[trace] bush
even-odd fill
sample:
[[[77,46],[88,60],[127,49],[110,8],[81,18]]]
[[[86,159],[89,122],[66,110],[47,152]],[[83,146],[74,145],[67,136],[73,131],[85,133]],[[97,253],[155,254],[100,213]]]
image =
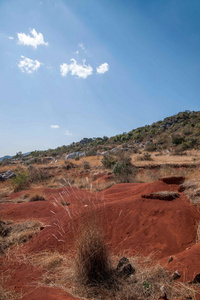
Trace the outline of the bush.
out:
[[[84,160],[83,165],[84,170],[88,170],[92,168],[91,167],[89,163],[90,162],[85,161]]]
[[[145,147],[145,151],[149,151],[152,152],[157,150],[157,146],[156,145],[152,143],[148,143]]]
[[[48,171],[41,168],[34,167],[30,165],[28,168],[28,174],[30,182],[39,182],[47,179],[51,177],[51,176]]]
[[[14,188],[14,192],[16,192],[24,189],[29,187],[30,184],[28,176],[25,170],[21,170],[17,173],[15,178],[14,176],[11,180],[11,182]]]
[[[132,181],[132,177],[133,175],[135,176],[137,172],[137,168],[131,163],[131,158],[129,157],[122,157],[120,161],[116,162],[113,168],[113,172],[117,180],[121,182],[122,183],[127,183]]]
[[[137,157],[137,160],[140,161],[152,161],[153,160],[150,154],[149,153],[145,153],[142,155]]]
[[[104,166],[104,167],[108,168],[112,168],[116,162],[117,161],[115,157],[112,155],[107,154],[103,157],[102,161],[101,161]]]
[[[97,152],[94,148],[90,148],[92,149],[87,150],[85,154],[87,155],[85,156],[96,156]]]
[[[183,143],[184,142],[184,138],[180,136],[175,136],[173,137],[172,138],[172,143],[175,145],[179,145]]]

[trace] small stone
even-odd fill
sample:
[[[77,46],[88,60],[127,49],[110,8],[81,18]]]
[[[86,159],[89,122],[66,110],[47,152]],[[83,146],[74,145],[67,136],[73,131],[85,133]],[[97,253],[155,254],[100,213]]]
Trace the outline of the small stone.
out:
[[[172,280],[176,280],[180,278],[181,276],[178,270],[177,270],[172,274],[171,278]]]
[[[196,275],[193,281],[193,283],[200,283],[200,273]]]
[[[129,259],[125,258],[127,257],[122,257],[119,261],[117,266],[117,270],[118,270],[124,265],[128,264],[129,263]]]
[[[163,294],[158,298],[161,300],[162,299],[163,300],[167,300],[167,297],[165,292],[164,294]]]
[[[122,273],[122,275],[129,277],[131,275],[135,273],[135,269],[133,268],[131,264],[126,264],[128,265],[124,266],[121,273]]]
[[[164,300],[168,300],[166,293],[164,293],[158,298],[161,300],[161,299]]]
[[[168,264],[169,263],[173,261],[173,257],[171,255],[168,260]]]

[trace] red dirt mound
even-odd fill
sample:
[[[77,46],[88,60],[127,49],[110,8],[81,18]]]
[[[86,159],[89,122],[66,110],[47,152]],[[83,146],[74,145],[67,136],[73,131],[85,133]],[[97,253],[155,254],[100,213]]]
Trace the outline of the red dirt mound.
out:
[[[178,269],[181,273],[183,280],[193,280],[200,267],[199,262],[200,244],[195,245],[196,240],[197,226],[200,219],[200,214],[195,206],[192,206],[184,194],[180,192],[180,197],[169,201],[159,201],[155,199],[145,199],[141,197],[144,194],[158,193],[162,191],[177,192],[179,186],[175,184],[170,184],[159,180],[158,182],[148,183],[118,184],[105,191],[97,193],[92,193],[74,188],[69,187],[58,189],[43,189],[42,193],[46,196],[46,201],[22,203],[18,204],[1,204],[1,211],[2,219],[18,220],[37,219],[43,222],[45,228],[36,235],[21,248],[21,252],[27,254],[35,254],[44,250],[51,251],[57,251],[62,253],[73,252],[74,242],[79,226],[82,226],[91,217],[101,226],[105,229],[106,242],[114,254],[126,253],[147,255],[152,254],[156,260],[162,258],[162,262],[166,264],[167,258],[165,257],[173,256],[174,260],[166,266],[172,271]],[[7,267],[8,272],[15,270],[23,279],[23,272],[28,274],[22,283],[17,283],[18,277],[13,272],[10,279],[17,277],[10,285],[16,286],[16,290],[20,288],[28,293],[24,299],[44,299],[44,295],[48,295],[47,299],[74,299],[66,296],[55,289],[39,288],[31,284],[39,275],[38,270],[30,270],[30,266],[23,266],[19,267]],[[71,204],[68,206],[61,205],[61,199]],[[33,190],[27,192],[32,193]]]
[[[105,228],[107,242],[114,253],[117,253],[125,251],[131,254],[139,253],[145,255],[154,253],[155,258],[160,258],[181,252],[195,243],[196,237],[197,224],[200,218],[200,214],[195,207],[191,205],[184,194],[180,194],[180,197],[170,201],[160,201],[153,199],[142,199],[141,194],[147,194],[164,190],[177,191],[178,186],[166,184],[160,181],[155,183],[139,184],[118,184],[103,192],[98,193],[95,199],[94,194],[77,190],[73,190],[69,196],[70,207],[62,206],[53,207],[53,204],[47,202],[18,204],[20,208],[17,214],[24,218],[27,213],[29,219],[31,214],[28,210],[28,206],[33,214],[43,220],[48,226],[30,241],[25,246],[26,251],[37,252],[43,250],[56,249],[57,251],[66,252],[71,249],[76,231],[79,225],[83,223],[88,217],[88,207],[93,208],[95,202],[94,213],[98,219],[100,224]],[[3,216],[17,210],[10,205],[10,210],[3,211]],[[45,214],[45,218],[42,219],[42,213]],[[29,205],[35,205],[35,209]],[[48,212],[53,209],[54,213]]]
[[[172,272],[176,270],[178,270],[181,276],[181,281],[188,282],[192,282],[194,279],[196,275],[200,273],[200,243],[196,244],[191,247],[189,247],[185,250],[184,251],[172,256],[173,260],[169,263],[164,266]],[[161,262],[162,264],[166,263],[166,259],[162,259]]]
[[[109,175],[105,175],[100,177],[93,182],[93,184],[96,184],[106,182],[113,180],[114,176],[115,175],[111,174]]]

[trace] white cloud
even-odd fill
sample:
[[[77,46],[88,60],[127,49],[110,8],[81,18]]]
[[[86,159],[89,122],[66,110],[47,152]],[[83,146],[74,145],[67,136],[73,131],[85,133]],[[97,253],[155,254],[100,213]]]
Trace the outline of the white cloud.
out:
[[[93,73],[93,69],[90,65],[86,65],[84,59],[83,64],[77,64],[76,60],[75,59],[71,59],[71,64],[69,64],[63,63],[60,67],[61,76],[66,76],[68,72],[71,72],[71,75],[74,76],[78,76],[79,78],[83,78],[85,79]]]
[[[58,129],[59,127],[59,125],[50,125],[50,128],[54,129]]]
[[[79,54],[79,51],[74,52],[77,54]]]
[[[24,34],[26,33],[17,33],[18,39],[18,44],[20,44],[34,47],[36,49],[38,45],[48,45],[48,42],[45,42],[42,33],[37,33],[35,29],[33,29],[29,31],[32,35],[32,37],[29,35]]]
[[[66,130],[65,133],[66,135],[71,136],[72,136],[72,133],[68,130]]]
[[[15,37],[9,36],[8,39],[13,40],[14,38]]]
[[[18,66],[21,71],[29,74],[32,73],[38,69],[39,69],[42,63],[37,60],[33,60],[23,56],[21,56],[22,60],[19,62]]]
[[[102,74],[103,74],[109,70],[109,66],[108,63],[104,63],[100,65],[100,66],[96,68],[97,73]]]
[[[85,48],[83,44],[84,43],[79,43],[78,47],[79,46],[82,50],[85,50]]]

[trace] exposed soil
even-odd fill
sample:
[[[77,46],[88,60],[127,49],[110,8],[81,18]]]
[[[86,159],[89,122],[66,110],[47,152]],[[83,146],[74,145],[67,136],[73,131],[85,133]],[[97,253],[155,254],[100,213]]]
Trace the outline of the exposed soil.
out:
[[[140,183],[118,184],[104,191],[96,193],[82,190],[72,187],[65,187],[57,189],[38,188],[14,193],[9,196],[9,200],[14,201],[28,193],[31,196],[38,194],[45,196],[45,201],[41,201],[21,203],[2,203],[0,207],[2,220],[16,222],[31,220],[37,220],[43,223],[43,228],[25,244],[16,250],[20,257],[37,254],[43,251],[56,251],[60,253],[73,253],[75,237],[80,225],[87,221],[89,217],[94,217],[98,224],[104,228],[106,236],[106,242],[111,252],[118,255],[152,255],[153,261],[159,261],[172,272],[178,270],[181,275],[181,280],[185,282],[193,281],[196,275],[200,273],[200,243],[196,244],[197,228],[200,218],[200,214],[197,208],[191,204],[185,194],[179,191],[179,197],[174,197],[169,201],[145,198],[141,195],[149,195],[161,192],[178,193],[179,185],[181,180],[169,179],[150,183]],[[40,286],[38,282],[43,274],[41,269],[21,260],[16,261],[5,254],[1,259],[1,274],[5,278],[4,287],[12,289],[23,294],[22,300],[39,299],[37,300],[48,299],[69,300],[74,298],[59,288]],[[98,181],[111,179],[110,175],[103,174],[95,179]],[[172,255],[172,262],[167,263]],[[63,205],[65,201],[68,205]]]

